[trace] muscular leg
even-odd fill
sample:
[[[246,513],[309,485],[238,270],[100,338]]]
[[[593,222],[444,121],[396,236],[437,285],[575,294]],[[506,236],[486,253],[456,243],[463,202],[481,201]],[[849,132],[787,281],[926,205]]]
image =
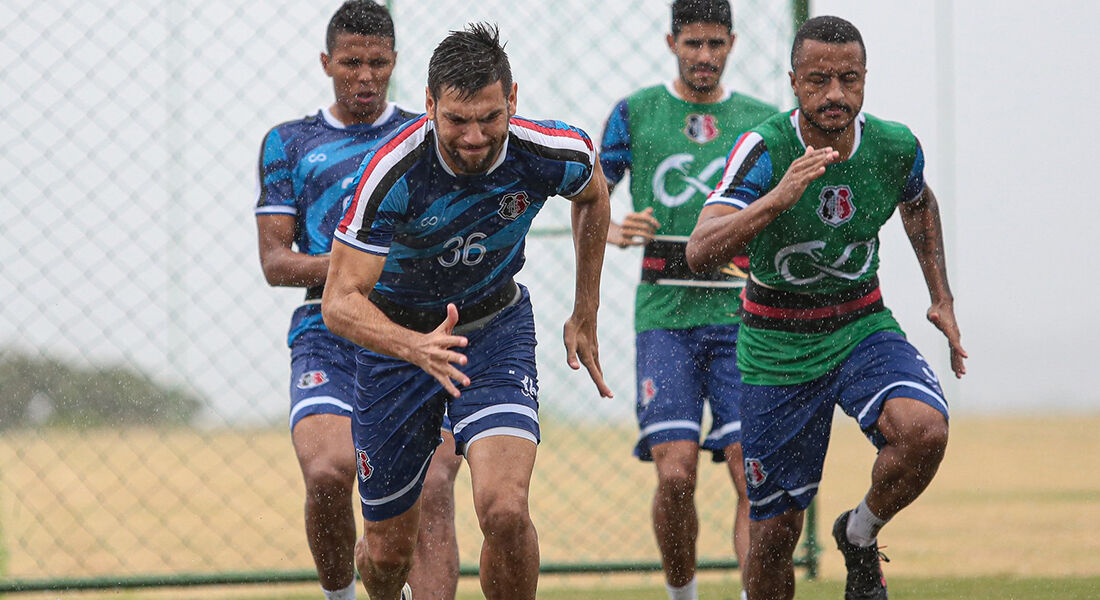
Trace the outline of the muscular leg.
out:
[[[294,447],[304,479],[306,494],[304,511],[307,539],[315,563],[322,588],[326,590],[338,590],[347,587],[353,580],[353,550],[356,536],[354,514],[351,501],[356,469],[349,417],[327,414],[306,416],[296,424],[292,433]]]
[[[695,575],[696,559],[696,543],[698,532],[698,519],[694,500],[697,476],[699,446],[696,442],[680,440],[658,444],[652,447],[651,451],[657,470],[658,482],[653,501],[652,512],[653,524],[667,583],[673,587],[681,587],[688,584]]]
[[[531,475],[536,455],[536,446],[532,441],[510,436],[493,436],[477,440],[468,447],[466,454],[471,474],[475,509],[484,537],[480,563],[480,573],[482,590],[487,600],[533,600],[537,589],[539,554],[537,533],[530,518],[528,501]]]
[[[749,515],[750,505],[747,496],[742,448],[740,443],[733,443],[723,449],[726,461],[737,496],[732,538],[733,549],[743,572],[748,552],[750,534],[749,529],[750,520]]]
[[[398,600],[403,586],[407,579],[413,560],[413,553],[416,542],[420,513],[420,499],[407,511],[395,517],[382,521],[364,521],[364,536],[355,544],[355,561],[369,598],[373,600]]]
[[[932,480],[944,455],[948,437],[948,422],[942,414],[927,404],[910,398],[893,398],[886,401],[883,412],[875,424],[886,440],[886,445],[881,448],[872,470],[872,483],[866,498],[867,505],[871,512],[880,519],[887,521],[917,498]]]
[[[455,598],[459,573],[459,555],[455,527],[454,483],[463,458],[455,453],[455,441],[450,432],[442,431],[443,442],[437,449],[429,466],[421,499],[421,519],[413,563],[408,579],[416,598],[451,600]]]
[[[795,584],[793,558],[793,554],[801,532],[803,523],[803,511],[792,510],[777,517],[760,521],[753,521],[750,525],[750,540],[748,553],[743,571],[744,584],[750,600],[790,600],[794,598]]]

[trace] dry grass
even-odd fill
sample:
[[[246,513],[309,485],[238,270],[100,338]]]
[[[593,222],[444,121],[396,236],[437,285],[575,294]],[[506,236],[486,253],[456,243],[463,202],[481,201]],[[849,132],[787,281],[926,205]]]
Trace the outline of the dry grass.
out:
[[[285,431],[195,433],[191,431],[126,430],[5,435],[0,441],[0,525],[8,578],[29,578],[267,569],[307,569],[311,566],[301,530],[301,483]],[[886,529],[881,539],[893,561],[887,568],[894,575],[1100,575],[1100,436],[1100,417],[1035,419],[955,419],[947,458],[930,490]],[[531,497],[545,562],[588,560],[655,560],[656,552],[648,522],[654,472],[629,456],[634,434],[630,428],[580,428],[546,424]],[[839,420],[820,495],[822,537],[836,514],[857,502],[865,490],[873,451],[850,422]],[[698,502],[702,510],[700,556],[727,557],[732,494],[721,466],[705,465]],[[463,563],[475,563],[479,536],[470,504],[468,477],[463,469],[457,495]],[[825,577],[839,578],[842,566],[834,550],[826,546],[822,564]]]

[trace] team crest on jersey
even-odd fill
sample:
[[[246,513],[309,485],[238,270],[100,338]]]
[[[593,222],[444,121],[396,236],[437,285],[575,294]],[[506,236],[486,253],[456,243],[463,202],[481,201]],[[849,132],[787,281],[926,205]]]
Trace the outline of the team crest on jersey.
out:
[[[823,222],[834,227],[850,221],[856,211],[851,188],[845,185],[840,186],[826,186],[819,195],[820,204],[817,210],[817,214]]]
[[[690,114],[685,119],[686,125],[683,132],[690,140],[700,144],[704,144],[713,140],[721,133],[717,126],[717,121],[715,115],[705,114]]]
[[[766,481],[767,473],[764,469],[761,460],[754,458],[747,458],[745,461],[745,474],[747,484],[753,487],[757,487]]]
[[[642,397],[641,401],[643,407],[648,406],[651,401],[656,397],[658,389],[653,379],[651,378],[647,378],[642,381],[641,385]]]
[[[299,378],[296,385],[297,389],[308,389],[320,386],[328,382],[329,379],[325,371],[321,370],[304,372]]]
[[[356,449],[357,467],[358,475],[361,480],[365,481],[369,479],[373,473],[373,467],[371,466],[369,457],[365,451],[361,449]]]
[[[526,211],[530,204],[529,198],[526,192],[521,191],[507,194],[501,198],[498,214],[502,217],[508,220],[515,220]]]

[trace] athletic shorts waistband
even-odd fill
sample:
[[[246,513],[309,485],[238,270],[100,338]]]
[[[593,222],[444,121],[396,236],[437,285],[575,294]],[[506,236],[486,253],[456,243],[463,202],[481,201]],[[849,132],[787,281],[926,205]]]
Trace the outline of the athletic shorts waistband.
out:
[[[751,279],[741,294],[742,302],[741,315],[743,324],[751,328],[802,333],[831,333],[870,314],[885,310],[877,276],[848,290],[835,294],[811,294],[786,291],[767,287]]]
[[[518,302],[521,297],[520,288],[512,278],[476,304],[459,309],[459,320],[454,333],[460,333],[472,331],[485,324],[502,310]],[[432,332],[446,317],[445,308],[437,309],[419,309],[399,304],[386,298],[373,289],[369,295],[369,299],[391,320],[401,326],[423,333]]]

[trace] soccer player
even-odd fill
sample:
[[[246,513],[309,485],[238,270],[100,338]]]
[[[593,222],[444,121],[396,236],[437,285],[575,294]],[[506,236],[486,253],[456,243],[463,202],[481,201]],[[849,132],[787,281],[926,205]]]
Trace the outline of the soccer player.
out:
[[[291,352],[290,429],[306,487],[305,518],[307,538],[326,598],[354,599],[353,551],[356,534],[351,499],[356,470],[351,433],[351,405],[354,392],[355,346],[327,331],[322,321],[320,303],[329,263],[332,235],[353,189],[348,187],[367,150],[413,115],[386,100],[388,84],[396,60],[393,23],[385,8],[369,0],[352,0],[341,5],[328,24],[322,68],[333,81],[335,103],[312,116],[278,125],[266,135],[261,151],[259,171],[259,196],[255,207],[261,264],[267,281],[274,286],[306,287],[305,302],[293,314],[289,336]],[[462,458],[441,452],[428,471],[423,552],[418,558],[412,584],[427,591],[424,597],[453,598],[459,573],[453,518],[453,482]],[[444,437],[453,448],[453,437],[444,431]]]
[[[551,195],[571,199],[576,263],[574,311],[563,326],[568,365],[577,370],[584,364],[602,397],[611,397],[599,364],[596,329],[600,277],[609,215],[607,190],[592,142],[584,132],[557,121],[532,121],[515,116],[517,90],[496,27],[477,23],[447,36],[435,49],[429,63],[425,115],[405,125],[366,158],[356,178],[352,202],[338,228],[322,308],[325,321],[334,332],[365,348],[359,352],[353,429],[365,523],[363,536],[356,546],[356,564],[372,600],[407,598],[403,585],[413,553],[421,508],[420,491],[425,467],[436,450],[440,421],[446,408],[458,447],[470,467],[475,508],[484,537],[480,566],[482,589],[488,599],[534,599],[539,565],[537,535],[529,515],[528,494],[539,435],[534,326],[529,291],[512,279],[524,263],[524,239],[534,217]]]
[[[832,533],[847,565],[846,599],[886,599],[876,536],[883,525],[918,497],[931,481],[944,454],[948,436],[948,410],[938,380],[923,357],[906,340],[891,313],[884,307],[877,279],[879,231],[896,208],[919,261],[932,300],[927,318],[946,335],[950,350],[951,367],[957,378],[965,374],[964,357],[948,282],[937,201],[923,176],[924,158],[919,142],[906,126],[862,113],[867,53],[859,31],[846,20],[827,16],[807,20],[793,41],[791,83],[799,108],[777,115],[742,136],[733,147],[722,181],[709,197],[688,243],[687,258],[693,269],[713,268],[748,248],[751,276],[743,297],[738,359],[745,387],[742,406],[743,441],[752,523],[746,577],[749,600],[794,598],[793,552],[803,525],[803,513],[819,485],[835,404],[856,420],[878,452],[865,499],[837,519]]]
[[[623,248],[645,244],[641,281],[637,286],[635,315],[637,400],[636,411],[641,432],[634,452],[640,459],[655,462],[658,480],[651,513],[670,599],[697,599],[695,569],[698,520],[694,498],[700,447],[714,452],[715,460],[726,463],[738,498],[733,529],[733,547],[742,566],[748,547],[748,511],[740,438],[740,377],[735,360],[738,325],[738,293],[745,283],[744,261],[696,275],[688,269],[684,256],[685,245],[709,191],[719,182],[729,147],[743,132],[774,114],[776,108],[725,88],[720,81],[735,40],[729,0],[677,0],[671,7],[671,32],[665,40],[678,62],[678,76],[671,82],[641,89],[614,106],[601,143],[601,164],[610,185],[616,185],[630,169],[633,210],[620,224],[612,223],[607,241]],[[713,419],[710,430],[700,445],[704,404],[709,404]]]

